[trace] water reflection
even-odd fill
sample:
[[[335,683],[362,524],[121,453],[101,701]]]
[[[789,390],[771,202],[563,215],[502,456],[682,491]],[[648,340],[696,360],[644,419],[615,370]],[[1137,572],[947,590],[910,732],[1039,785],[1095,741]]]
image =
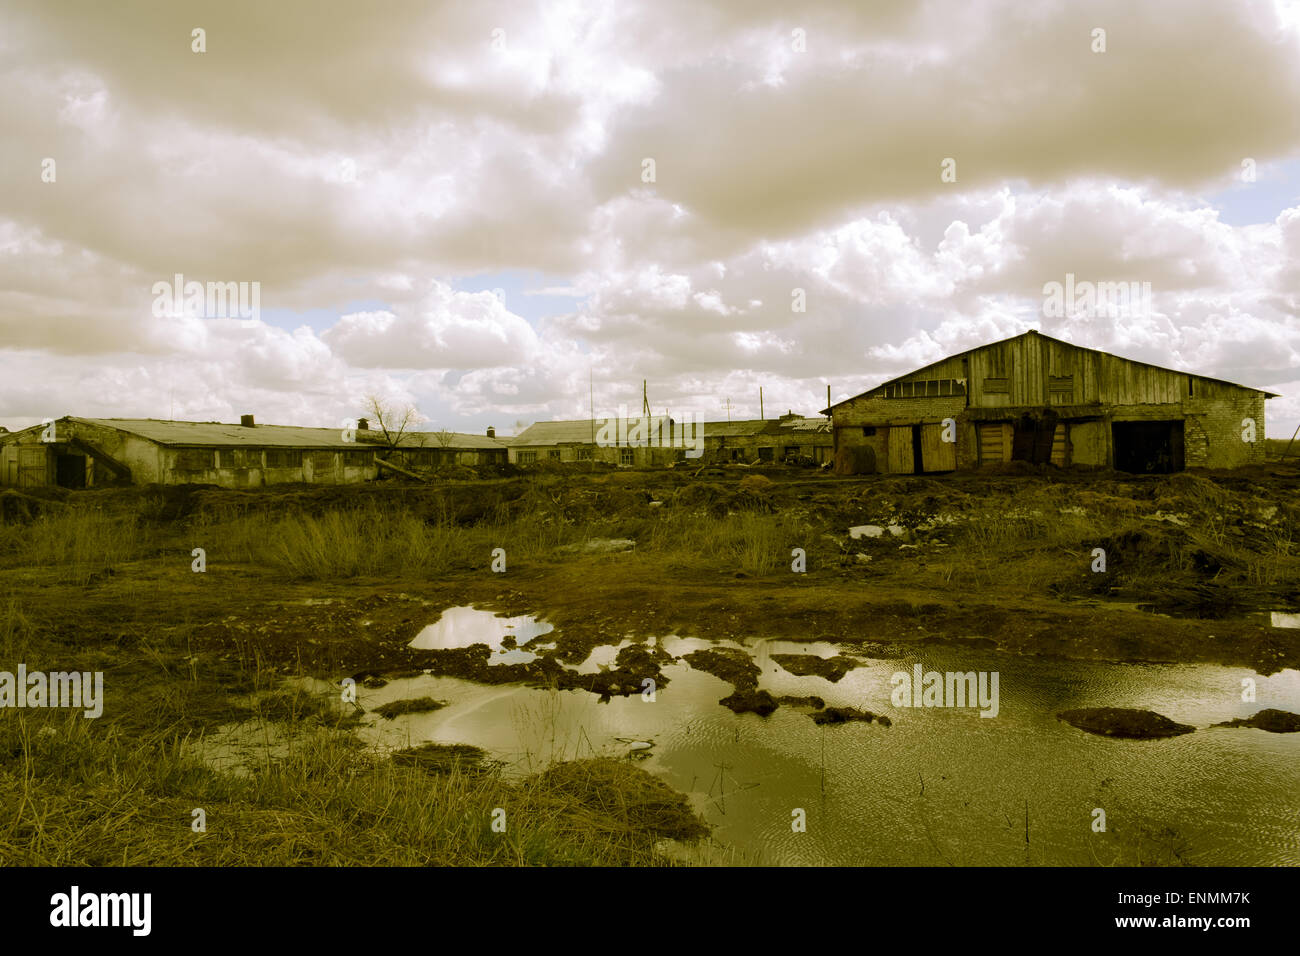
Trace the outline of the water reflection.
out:
[[[432,650],[464,648],[477,644],[485,644],[493,651],[488,661],[492,665],[526,663],[537,659],[537,654],[519,646],[553,630],[553,625],[537,621],[533,616],[499,617],[488,611],[467,606],[446,609],[437,621],[421,630],[409,644],[412,648]],[[513,647],[502,646],[507,637],[513,638]]]
[[[729,684],[680,662],[664,667],[671,680],[650,703],[635,695],[599,704],[595,695],[511,686],[486,687],[451,678],[420,677],[365,691],[360,701],[367,710],[388,700],[427,695],[451,702],[444,710],[371,723],[361,731],[372,743],[391,747],[431,741],[478,744],[522,774],[552,759],[626,754],[628,738],[655,742],[643,765],[691,797],[722,841],[750,861],[781,864],[896,865],[1080,865],[1187,862],[1208,865],[1300,865],[1300,737],[1247,729],[1210,729],[1210,724],[1250,715],[1267,706],[1300,712],[1300,672],[1288,670],[1265,678],[1246,668],[1041,660],[940,646],[920,648],[915,656],[864,661],[837,682],[791,674],[770,660],[772,653],[851,654],[832,644],[758,640],[745,643],[761,668],[760,685],[775,695],[820,696],[831,706],[851,706],[891,716],[893,727],[856,723],[823,727],[788,706],[765,718],[733,714],[716,702],[731,692]],[[999,671],[1001,704],[998,718],[980,720],[977,709],[893,708],[890,677],[918,663],[928,670]],[[1095,737],[1056,720],[1059,709],[1098,706],[1148,708],[1199,730],[1167,741],[1125,741]],[[715,643],[670,635],[657,642],[676,657]],[[581,668],[597,668],[614,659],[617,646],[600,647]],[[1092,832],[1092,810],[1105,808],[1109,832]],[[807,812],[807,832],[793,832],[790,817],[796,807]],[[1255,681],[1257,700],[1241,701],[1242,679]]]

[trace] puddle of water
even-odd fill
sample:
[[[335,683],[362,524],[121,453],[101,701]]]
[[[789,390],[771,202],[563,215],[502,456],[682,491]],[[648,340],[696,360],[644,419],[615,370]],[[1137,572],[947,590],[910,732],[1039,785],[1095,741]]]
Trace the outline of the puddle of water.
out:
[[[850,706],[889,716],[893,724],[817,725],[802,711],[784,706],[766,718],[735,714],[718,704],[732,685],[681,662],[663,666],[669,680],[650,702],[637,695],[605,701],[585,691],[556,691],[513,684],[492,686],[432,675],[395,679],[382,688],[356,688],[366,713],[357,734],[381,752],[430,742],[479,745],[516,777],[543,769],[551,760],[630,756],[687,797],[713,827],[715,839],[744,862],[789,865],[1132,865],[1138,844],[1150,859],[1165,827],[1177,833],[1184,861],[1194,865],[1300,865],[1300,735],[1209,726],[1271,708],[1300,712],[1300,670],[1262,676],[1248,669],[1212,665],[1128,664],[1019,658],[973,648],[925,647],[912,656],[865,660],[835,684],[816,676],[795,676],[771,661],[772,654],[853,655],[853,646],[768,639],[720,642],[672,635],[646,641],[679,658],[697,648],[744,647],[761,669],[759,686],[776,696],[821,696],[829,706]],[[920,663],[927,671],[997,671],[1000,681],[998,717],[983,720],[974,709],[893,707],[891,677]],[[475,608],[452,608],[418,639],[424,647],[458,647],[483,642],[500,654],[507,633],[524,643],[552,629],[531,617],[499,618]],[[1095,737],[1056,720],[1061,710],[1102,706],[1150,709],[1198,730],[1170,740],[1128,741]],[[219,730],[204,742],[205,758],[239,771],[295,746],[274,725],[255,722]],[[443,709],[382,720],[373,711],[386,702],[425,696],[448,702]],[[588,674],[612,663],[627,639],[595,648],[577,670]],[[1114,823],[1104,836],[1090,831],[1090,812],[1103,805]],[[1298,627],[1300,614],[1272,611],[1273,626]],[[805,808],[809,829],[793,833],[790,809]],[[1256,684],[1256,701],[1241,702],[1242,680]],[[1026,851],[1023,820],[1027,804],[1033,843]]]
[[[581,674],[595,674],[614,665],[618,652],[636,642],[629,640],[624,640],[616,645],[601,645],[594,648],[587,659],[578,665],[569,667],[569,669]]]
[[[658,689],[654,703],[635,695],[602,703],[591,693],[475,683],[431,676],[397,680],[360,698],[368,711],[388,700],[427,695],[449,702],[443,710],[370,722],[358,731],[371,744],[391,749],[429,742],[476,744],[507,764],[511,775],[537,771],[549,760],[629,755],[631,741],[653,742],[640,764],[683,793],[714,827],[715,838],[750,862],[790,865],[1090,865],[1132,861],[1139,843],[1150,857],[1165,826],[1184,842],[1183,860],[1196,865],[1300,865],[1300,736],[1208,726],[1271,707],[1300,712],[1300,672],[1289,670],[1265,678],[1248,669],[1205,665],[1139,665],[1012,658],[990,651],[928,646],[915,657],[866,661],[838,682],[792,675],[768,660],[773,652],[832,656],[847,649],[829,643],[755,640],[743,644],[670,636],[657,641],[675,657],[709,646],[747,646],[762,669],[760,686],[775,695],[822,696],[830,706],[852,706],[891,716],[892,728],[860,723],[821,727],[795,708],[783,707],[767,718],[734,714],[717,704],[731,685],[682,663],[664,666],[671,683]],[[919,662],[928,670],[984,670],[1000,672],[1000,716],[982,720],[974,709],[893,708],[891,676]],[[1060,710],[1096,706],[1145,708],[1199,728],[1192,734],[1164,741],[1120,741],[1088,735],[1055,719]],[[1087,826],[1093,806],[1115,807],[1110,835],[1099,837]],[[600,648],[581,667],[595,667],[612,658],[625,642]],[[807,809],[808,832],[792,833],[792,807]],[[1241,680],[1256,681],[1257,701],[1241,703]],[[1032,841],[1027,858],[1022,827],[1028,801]]]
[[[537,621],[533,616],[500,617],[488,611],[468,606],[445,609],[438,621],[422,629],[408,645],[413,648],[431,650],[464,648],[477,644],[486,644],[493,651],[488,662],[493,665],[526,663],[537,659],[537,654],[520,646],[504,647],[502,642],[507,637],[513,637],[517,645],[522,645],[553,630],[553,625]]]

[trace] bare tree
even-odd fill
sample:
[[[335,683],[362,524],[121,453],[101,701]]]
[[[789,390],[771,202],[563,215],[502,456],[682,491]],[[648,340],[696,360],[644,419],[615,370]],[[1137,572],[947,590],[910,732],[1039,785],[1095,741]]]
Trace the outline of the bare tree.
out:
[[[455,455],[451,450],[455,443],[455,433],[445,428],[432,432],[434,440],[440,448],[436,465],[435,471],[441,473],[443,466],[455,462]]]
[[[377,426],[383,442],[390,448],[397,449],[401,443],[403,436],[424,418],[414,406],[408,405],[399,407],[385,402],[375,395],[369,395],[364,399],[363,407]]]

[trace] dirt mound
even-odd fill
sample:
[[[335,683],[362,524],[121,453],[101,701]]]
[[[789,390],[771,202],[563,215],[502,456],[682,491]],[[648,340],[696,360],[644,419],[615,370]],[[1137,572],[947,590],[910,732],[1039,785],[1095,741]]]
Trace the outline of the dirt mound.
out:
[[[819,725],[843,723],[857,721],[870,723],[874,720],[883,726],[888,727],[892,725],[892,721],[886,716],[879,716],[867,711],[862,711],[852,707],[830,707],[809,715],[815,723]]]
[[[732,683],[734,692],[718,702],[737,713],[753,712],[765,717],[778,709],[779,703],[768,691],[756,689],[761,671],[745,651],[734,648],[718,648],[693,651],[682,658],[693,667]]]
[[[1148,710],[1113,708],[1086,708],[1066,711],[1057,714],[1058,718],[1081,730],[1103,736],[1132,739],[1151,739],[1177,736],[1193,732],[1195,728],[1189,725],[1179,724],[1160,714]]]
[[[564,815],[572,818],[575,827],[585,831],[625,831],[630,837],[668,838],[684,841],[693,841],[708,835],[710,829],[690,808],[686,798],[649,773],[627,762],[603,758],[565,762],[550,767],[536,778],[545,790],[565,800]]]
[[[490,773],[497,766],[496,762],[487,760],[485,751],[473,745],[429,743],[393,753],[393,761],[400,765],[413,766],[432,775],[459,773],[480,776]]]
[[[1269,708],[1262,710],[1248,718],[1241,718],[1213,725],[1217,727],[1246,727],[1259,729],[1274,733],[1291,733],[1300,732],[1300,714]]]
[[[64,506],[58,501],[26,495],[13,489],[2,489],[0,493],[0,523],[26,523],[54,510],[62,510]]]
[[[799,676],[819,676],[833,683],[837,682],[852,670],[863,665],[852,658],[840,655],[830,658],[822,658],[815,655],[773,654],[770,658],[790,673]]]

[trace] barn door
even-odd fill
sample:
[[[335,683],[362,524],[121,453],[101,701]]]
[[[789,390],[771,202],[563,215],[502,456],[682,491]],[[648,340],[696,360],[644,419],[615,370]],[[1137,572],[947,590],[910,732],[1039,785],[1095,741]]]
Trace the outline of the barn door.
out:
[[[923,424],[921,431],[921,439],[923,467],[925,472],[940,472],[956,470],[956,443],[942,441],[943,424]]]
[[[1066,463],[1066,426],[1064,422],[1057,422],[1053,437],[1050,460],[1052,464],[1058,467],[1064,467]]]
[[[909,474],[914,473],[914,458],[911,426],[890,426],[887,437],[888,445],[888,472],[894,474]]]
[[[979,445],[979,462],[985,464],[1007,462],[1011,460],[1013,427],[1006,423],[980,423],[977,429]]]

